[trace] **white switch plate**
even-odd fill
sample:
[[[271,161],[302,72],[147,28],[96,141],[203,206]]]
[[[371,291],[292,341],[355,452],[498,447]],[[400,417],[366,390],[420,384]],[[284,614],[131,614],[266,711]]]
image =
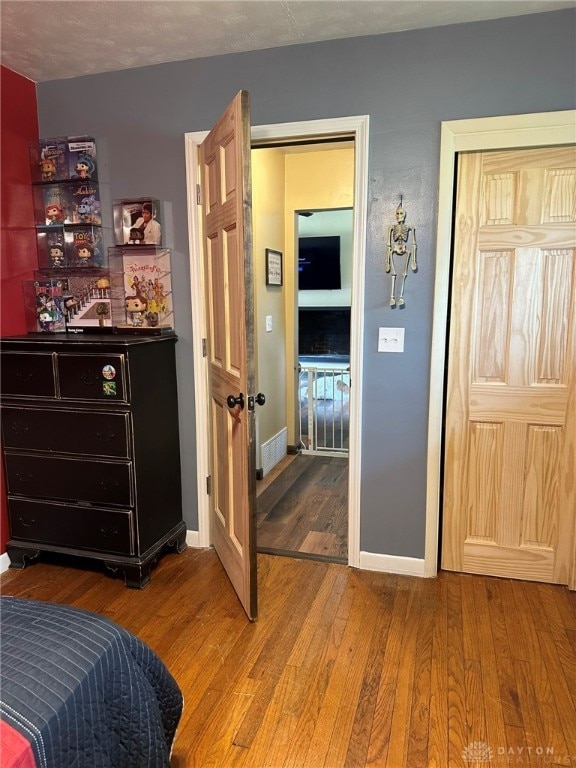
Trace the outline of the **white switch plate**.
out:
[[[272,316],[270,315],[266,315],[265,320],[265,328],[266,332],[271,332],[272,330]]]
[[[385,328],[379,327],[378,344],[378,352],[395,352],[400,353],[404,351],[404,340],[405,328]]]

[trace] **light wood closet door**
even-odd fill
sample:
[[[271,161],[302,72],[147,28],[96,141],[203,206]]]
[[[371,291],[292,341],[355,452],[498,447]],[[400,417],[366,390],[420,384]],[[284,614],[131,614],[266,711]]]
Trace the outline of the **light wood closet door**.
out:
[[[446,422],[442,563],[444,569],[558,583],[569,583],[576,510],[576,150],[572,147],[462,154],[459,158],[455,225]]]

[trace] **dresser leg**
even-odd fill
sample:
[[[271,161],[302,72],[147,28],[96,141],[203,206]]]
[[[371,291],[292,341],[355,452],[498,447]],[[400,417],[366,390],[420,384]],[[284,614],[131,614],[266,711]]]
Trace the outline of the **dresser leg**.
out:
[[[7,543],[6,550],[10,559],[10,563],[9,568],[22,570],[34,561],[40,555],[40,549],[26,549],[18,547],[14,547],[8,544]]]
[[[174,549],[177,553],[181,553],[183,551],[187,548],[186,539],[186,530],[183,530],[175,537],[167,542],[166,546]]]
[[[124,574],[125,585],[130,588],[138,589],[142,589],[147,586],[150,581],[150,573],[152,565],[152,562],[145,565],[124,565],[120,567]]]

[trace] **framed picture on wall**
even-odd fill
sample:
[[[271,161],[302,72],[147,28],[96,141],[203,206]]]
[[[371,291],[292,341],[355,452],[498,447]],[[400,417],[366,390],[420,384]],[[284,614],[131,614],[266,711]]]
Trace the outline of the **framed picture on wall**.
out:
[[[269,285],[281,286],[283,284],[282,263],[282,253],[278,251],[270,249],[266,249],[266,284]]]

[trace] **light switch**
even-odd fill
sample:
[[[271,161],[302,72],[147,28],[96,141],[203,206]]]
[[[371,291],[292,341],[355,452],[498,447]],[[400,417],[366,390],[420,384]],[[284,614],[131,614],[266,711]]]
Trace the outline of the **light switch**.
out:
[[[272,316],[270,315],[266,315],[265,320],[265,331],[267,332],[271,332],[272,330]]]
[[[385,328],[379,327],[378,344],[378,352],[404,352],[404,340],[405,328]]]

